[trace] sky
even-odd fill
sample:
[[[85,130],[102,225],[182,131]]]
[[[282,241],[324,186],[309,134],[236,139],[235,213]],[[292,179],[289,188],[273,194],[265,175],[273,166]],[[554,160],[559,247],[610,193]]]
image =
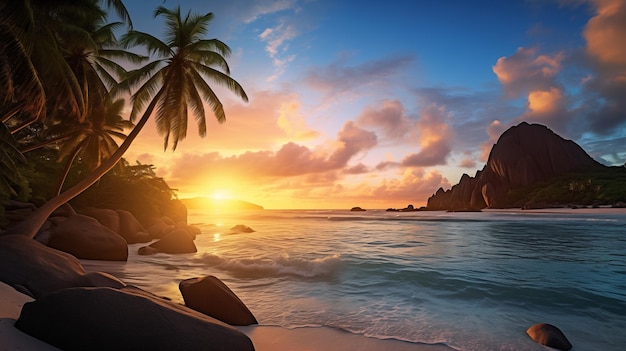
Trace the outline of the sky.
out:
[[[332,209],[358,206],[368,209],[404,208],[409,204],[422,207],[439,188],[448,189],[465,173],[472,176],[484,167],[492,147],[504,130],[523,122],[544,124],[556,133],[581,145],[593,158],[607,165],[623,165],[626,161],[626,2],[622,0],[515,0],[507,1],[423,0],[354,1],[350,0],[231,0],[227,1],[185,0],[125,0],[135,29],[163,38],[163,19],[153,17],[154,8],[161,5],[202,14],[212,12],[215,16],[206,38],[219,38],[233,49],[228,60],[232,77],[243,86],[250,100],[246,104],[228,90],[216,89],[226,111],[227,122],[219,125],[211,114],[207,116],[207,136],[200,139],[191,115],[187,138],[174,150],[163,151],[163,141],[154,124],[147,124],[124,157],[131,163],[154,164],[157,173],[183,198],[199,196],[231,198],[256,203],[268,209]]]

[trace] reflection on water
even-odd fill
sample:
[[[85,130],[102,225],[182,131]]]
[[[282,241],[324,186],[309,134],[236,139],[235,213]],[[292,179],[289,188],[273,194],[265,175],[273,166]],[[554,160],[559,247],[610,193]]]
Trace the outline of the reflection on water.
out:
[[[387,213],[383,211],[370,211],[353,214],[348,211],[266,211],[220,214],[217,218],[190,210],[189,222],[198,224],[203,233],[196,238],[197,254],[140,256],[135,253],[141,245],[130,245],[129,263],[88,263],[89,269],[106,270],[129,282],[182,303],[177,285],[181,279],[209,275],[218,276],[247,304],[261,323],[291,327],[305,325],[327,325],[366,335],[428,343],[443,342],[462,350],[544,350],[524,334],[531,324],[546,322],[559,326],[578,350],[619,350],[626,344],[626,226],[626,212],[603,213],[599,212],[555,213],[516,212],[451,213],[437,212]],[[238,224],[251,226],[255,233],[230,233],[227,229]]]

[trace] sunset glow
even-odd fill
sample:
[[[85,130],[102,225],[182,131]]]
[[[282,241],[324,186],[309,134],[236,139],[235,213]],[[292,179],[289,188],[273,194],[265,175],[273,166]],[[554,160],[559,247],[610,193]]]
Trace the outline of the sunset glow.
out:
[[[622,0],[592,0],[572,2],[494,2],[488,7],[475,6],[472,2],[392,2],[382,7],[372,3],[342,2],[288,0],[280,4],[242,0],[222,3],[203,3],[180,1],[182,7],[216,14],[208,36],[223,39],[234,51],[228,59],[232,77],[241,83],[250,99],[246,104],[221,87],[214,87],[226,109],[227,123],[219,124],[208,114],[206,138],[199,138],[191,118],[186,139],[181,142],[175,152],[162,152],[163,141],[150,121],[125,156],[128,160],[155,165],[157,173],[178,191],[178,198],[205,196],[214,200],[237,199],[257,204],[269,209],[304,208],[381,208],[425,205],[427,199],[441,187],[445,189],[457,183],[463,173],[473,175],[482,168],[493,144],[504,130],[523,121],[543,124],[565,138],[577,141],[594,159],[611,166],[626,162],[626,107],[623,94],[626,83],[626,6]],[[162,4],[161,0],[128,3],[137,29],[158,35],[161,23],[152,19],[148,10]]]

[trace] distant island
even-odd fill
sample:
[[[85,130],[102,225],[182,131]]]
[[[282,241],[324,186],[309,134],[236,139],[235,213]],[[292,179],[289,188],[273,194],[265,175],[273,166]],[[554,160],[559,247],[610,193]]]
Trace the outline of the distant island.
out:
[[[264,210],[263,206],[240,200],[232,199],[225,199],[223,198],[217,199],[206,197],[196,197],[192,198],[181,199],[179,200],[189,209],[196,209],[219,210]]]
[[[592,158],[576,143],[561,137],[543,125],[522,122],[504,132],[493,147],[485,166],[472,177],[464,173],[458,184],[447,190],[440,188],[428,199],[427,210],[469,211],[490,208],[521,208],[525,209],[559,207],[602,206],[624,207],[626,202],[626,170],[625,166],[613,167],[604,166]]]

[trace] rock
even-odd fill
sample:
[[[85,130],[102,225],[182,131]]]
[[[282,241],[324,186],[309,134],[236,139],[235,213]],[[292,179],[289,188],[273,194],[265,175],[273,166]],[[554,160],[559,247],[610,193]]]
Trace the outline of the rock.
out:
[[[126,261],[128,256],[128,249],[126,241],[118,234],[100,224],[96,219],[82,215],[73,215],[52,230],[48,244],[48,246],[70,253],[78,258],[98,260],[103,260]]]
[[[81,214],[91,217],[95,219],[104,226],[119,234],[120,234],[120,218],[118,214],[115,210],[107,209],[103,209],[91,207],[82,210]]]
[[[194,253],[198,251],[192,239],[186,230],[181,229],[177,229],[169,233],[161,239],[149,245],[149,246],[163,253],[175,254],[184,253]]]
[[[158,239],[162,238],[170,232],[175,229],[176,229],[175,225],[166,223],[162,220],[160,219],[156,221],[153,224],[146,228],[146,230],[150,236],[150,237],[154,239]]]
[[[366,211],[366,210],[360,207],[354,207],[349,211]]]
[[[184,222],[179,222],[174,225],[178,229],[183,229],[187,230],[190,235],[191,235],[194,240],[197,235],[201,234],[201,230],[198,228],[192,225],[190,225]]]
[[[79,261],[73,256],[67,253],[53,249],[23,235],[0,236],[0,280],[10,285],[23,287],[22,291],[28,292],[27,294],[37,298],[55,291],[66,288],[80,286],[101,286],[120,287],[126,285],[118,279],[105,273],[86,273]]]
[[[473,209],[510,207],[507,197],[511,190],[517,189],[567,173],[597,167],[604,167],[592,158],[579,146],[571,140],[566,140],[559,136],[543,125],[523,123],[510,128],[502,134],[491,150],[488,160],[482,171],[478,171],[474,177],[464,174],[457,185],[446,191],[440,189],[428,199],[427,209],[432,210],[453,210],[462,208]]]
[[[141,255],[153,255],[159,253],[159,250],[155,248],[149,246],[145,246],[138,249],[138,254]]]
[[[231,228],[230,229],[231,232],[240,233],[251,233],[256,231],[249,227],[244,225],[239,224],[237,225],[236,225]]]
[[[530,327],[526,332],[533,340],[542,345],[566,351],[571,349],[572,345],[565,336],[560,329],[555,326],[549,324],[545,324],[536,324]]]
[[[15,327],[28,334],[63,350],[122,350],[254,350],[252,342],[246,335],[230,326],[200,313],[132,287],[126,287],[121,289],[105,288],[72,288],[62,290],[25,304]]]
[[[229,324],[239,326],[244,326],[258,323],[256,319],[246,306],[222,281],[213,276],[208,276],[203,278],[193,278],[184,280],[180,282],[179,287],[186,306],[207,315]]]
[[[128,244],[141,243],[145,243],[150,241],[151,237],[132,213],[122,210],[115,210],[119,217],[119,229],[118,234],[126,240]]]

